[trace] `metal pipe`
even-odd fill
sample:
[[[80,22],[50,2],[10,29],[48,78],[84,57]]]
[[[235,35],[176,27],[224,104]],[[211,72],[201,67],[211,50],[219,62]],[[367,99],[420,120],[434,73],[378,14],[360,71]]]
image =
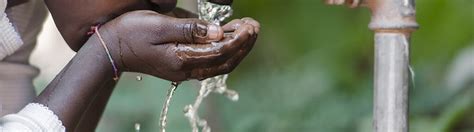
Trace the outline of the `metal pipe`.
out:
[[[369,28],[375,32],[374,40],[375,40],[374,88],[373,125],[374,132],[408,132],[408,115],[409,71],[409,62],[410,58],[409,53],[410,41],[411,33],[418,28],[415,18],[415,4],[414,0],[326,0],[326,3],[332,5],[340,5],[345,4],[352,8],[360,6],[368,6],[372,12],[372,19]]]
[[[419,27],[415,20],[415,9],[414,0],[369,0],[368,5],[372,12],[372,19],[369,26],[375,33],[375,48],[374,85],[373,128],[374,132],[408,132],[408,113],[409,73],[409,62],[410,58],[409,54],[410,40],[411,33]]]
[[[375,38],[375,59],[374,92],[374,104],[373,108],[374,122],[373,126],[374,132],[407,132],[408,128],[408,88],[409,80],[408,76],[409,54],[408,56],[409,45],[408,40],[405,35],[397,33],[376,33]]]

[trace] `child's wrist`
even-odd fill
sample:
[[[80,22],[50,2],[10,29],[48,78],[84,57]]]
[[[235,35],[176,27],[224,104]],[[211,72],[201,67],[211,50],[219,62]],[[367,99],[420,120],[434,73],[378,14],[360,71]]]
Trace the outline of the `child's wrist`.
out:
[[[102,65],[99,67],[107,71],[107,73],[111,73],[115,79],[119,79],[117,77],[123,72],[123,68],[121,60],[118,51],[119,51],[116,47],[117,41],[116,43],[114,39],[109,39],[111,35],[110,35],[102,30],[100,30],[100,34],[95,33],[94,33],[79,51],[78,54],[82,52],[83,52],[89,56],[92,55],[92,59],[96,59],[97,60],[97,64]],[[105,47],[102,45],[105,44]]]

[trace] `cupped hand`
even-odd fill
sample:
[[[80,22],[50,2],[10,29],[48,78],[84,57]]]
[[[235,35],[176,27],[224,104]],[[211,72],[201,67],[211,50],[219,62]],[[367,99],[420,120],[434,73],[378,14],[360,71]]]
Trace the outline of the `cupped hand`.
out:
[[[192,79],[203,79],[214,76],[231,72],[251,50],[257,38],[260,26],[258,22],[250,18],[234,20],[221,27],[196,19],[180,19],[162,15],[152,11],[134,11],[122,15],[102,26],[100,32],[108,46],[112,55],[120,70],[125,71],[138,72],[148,74],[172,81],[182,81]]]

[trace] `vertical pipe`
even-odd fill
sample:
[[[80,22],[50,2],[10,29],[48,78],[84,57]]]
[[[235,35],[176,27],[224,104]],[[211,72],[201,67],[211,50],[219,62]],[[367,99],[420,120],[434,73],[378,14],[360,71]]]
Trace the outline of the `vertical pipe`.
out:
[[[374,132],[407,132],[408,128],[408,75],[409,56],[408,53],[409,47],[408,40],[405,35],[397,33],[376,33],[375,38],[375,74],[374,79],[374,127],[373,125]]]
[[[375,32],[375,48],[374,85],[373,128],[374,132],[408,132],[408,115],[409,71],[409,59],[410,61],[409,50],[411,33],[417,29],[415,4],[414,0],[326,0],[326,3],[332,5],[339,5],[346,4],[353,8],[359,6],[368,6],[372,12],[372,19],[369,28]]]
[[[374,132],[408,132],[408,114],[409,70],[409,49],[411,32],[412,32],[419,27],[415,20],[415,9],[414,0],[369,0],[368,4],[372,11],[372,19],[369,26],[375,33],[375,46],[374,101],[374,117],[373,128]]]

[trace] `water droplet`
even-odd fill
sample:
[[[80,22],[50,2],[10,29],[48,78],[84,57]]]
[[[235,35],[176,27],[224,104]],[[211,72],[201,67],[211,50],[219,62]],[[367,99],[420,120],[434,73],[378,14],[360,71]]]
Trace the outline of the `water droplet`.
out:
[[[138,132],[140,131],[140,127],[141,127],[140,123],[135,123],[134,128],[135,126],[135,131]]]
[[[230,100],[235,102],[239,100],[239,94],[235,91],[231,90],[227,90],[225,94]]]
[[[140,81],[144,78],[143,77],[139,75],[140,76],[136,76],[136,80],[139,81]]]

